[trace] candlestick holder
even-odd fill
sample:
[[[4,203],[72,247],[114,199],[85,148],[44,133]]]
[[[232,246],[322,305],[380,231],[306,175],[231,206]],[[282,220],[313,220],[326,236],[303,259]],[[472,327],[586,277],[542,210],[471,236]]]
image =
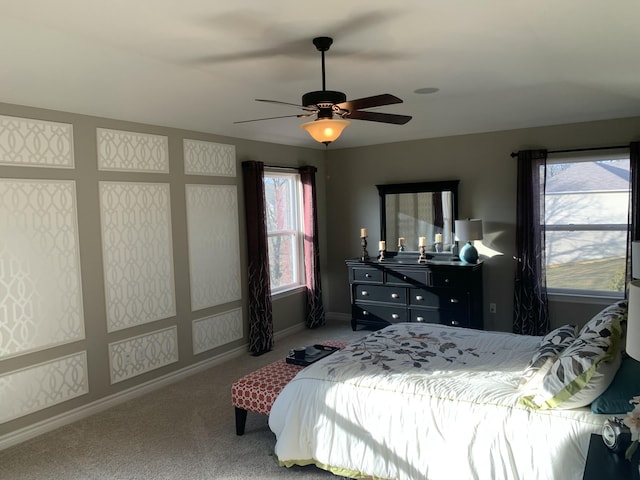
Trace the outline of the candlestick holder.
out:
[[[419,247],[419,249],[420,255],[419,253],[418,263],[421,264],[427,263],[427,258],[425,252],[425,245]]]
[[[368,237],[365,236],[361,237],[361,245],[362,249],[361,251],[360,260],[364,262],[365,261],[369,260],[369,255],[367,251],[367,238]]]
[[[435,242],[434,245],[434,251],[439,253],[443,251],[443,243],[441,242]]]
[[[379,261],[384,261],[385,257],[385,250],[379,250],[378,262]]]

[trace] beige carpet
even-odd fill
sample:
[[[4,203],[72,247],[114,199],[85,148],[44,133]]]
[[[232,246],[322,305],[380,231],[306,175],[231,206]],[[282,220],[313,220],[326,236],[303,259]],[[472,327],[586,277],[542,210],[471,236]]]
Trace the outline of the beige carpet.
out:
[[[0,452],[0,479],[66,479],[70,480],[113,479],[131,480],[140,479],[282,479],[329,480],[337,477],[314,466],[287,468],[279,467],[273,455],[275,437],[269,429],[266,416],[249,413],[244,436],[236,436],[234,412],[230,399],[230,388],[233,382],[247,373],[283,357],[294,346],[313,344],[323,340],[356,340],[370,332],[363,331],[353,332],[348,322],[333,321],[315,330],[306,330],[278,340],[273,351],[258,357],[247,354],[199,373],[162,389]]]

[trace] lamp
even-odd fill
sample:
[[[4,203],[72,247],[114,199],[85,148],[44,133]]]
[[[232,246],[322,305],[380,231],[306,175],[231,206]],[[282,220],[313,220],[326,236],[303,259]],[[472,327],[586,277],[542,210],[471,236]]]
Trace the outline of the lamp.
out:
[[[468,219],[464,220],[455,220],[455,239],[458,241],[468,242],[459,250],[459,256],[462,261],[469,263],[473,263],[477,262],[479,257],[477,249],[473,246],[472,241],[482,239],[483,235],[482,220],[478,219]]]
[[[323,143],[327,145],[339,138],[342,132],[351,122],[347,120],[327,118],[317,118],[319,119],[299,125],[300,127],[308,132],[312,138],[318,142]]]
[[[628,313],[626,339],[626,351],[628,355],[636,360],[640,361],[640,280],[634,280],[629,283],[628,302]]]

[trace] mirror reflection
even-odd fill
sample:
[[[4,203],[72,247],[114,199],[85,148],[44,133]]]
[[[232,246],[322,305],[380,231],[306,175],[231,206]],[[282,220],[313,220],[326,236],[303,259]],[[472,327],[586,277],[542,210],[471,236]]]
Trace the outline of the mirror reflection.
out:
[[[457,190],[458,180],[442,182],[428,182],[386,185],[377,185],[380,195],[381,227],[381,239],[386,241],[387,251],[417,251],[422,237],[428,253],[451,252],[451,248],[454,243],[453,225],[457,215]]]

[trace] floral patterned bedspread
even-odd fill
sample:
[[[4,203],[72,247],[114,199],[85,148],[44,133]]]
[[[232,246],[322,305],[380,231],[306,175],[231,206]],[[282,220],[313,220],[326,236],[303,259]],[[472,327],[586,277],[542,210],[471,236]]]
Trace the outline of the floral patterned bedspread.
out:
[[[475,383],[485,384],[487,378],[500,376],[506,390],[517,384],[517,379],[539,342],[538,337],[525,337],[508,333],[496,332],[491,333],[468,329],[416,323],[404,323],[393,325],[369,335],[305,369],[299,374],[300,378],[322,378],[370,387],[417,391],[427,394],[441,394],[442,383],[435,383],[436,378],[447,377],[446,388],[456,388],[454,384],[461,384],[462,388]],[[468,400],[484,395],[483,391],[471,395]]]
[[[391,372],[403,371],[409,368],[417,368],[423,371],[441,366],[450,368],[456,365],[469,365],[480,357],[478,346],[469,346],[467,341],[476,335],[468,331],[460,329],[452,330],[433,330],[423,331],[417,323],[409,328],[393,326],[383,331],[376,332],[347,347],[340,355],[335,355],[326,360],[324,364],[328,371],[329,376],[336,375],[336,366],[348,363],[357,362],[358,368],[361,372],[373,373],[381,370]],[[498,352],[488,352],[494,354]]]
[[[286,466],[313,464],[349,478],[364,478],[412,480],[426,478],[433,480],[459,478],[528,479],[581,479],[590,433],[601,431],[603,419],[599,419],[587,409],[576,411],[567,410],[533,411],[518,404],[520,393],[517,388],[520,377],[541,339],[501,332],[490,332],[428,324],[403,323],[386,327],[305,368],[283,389],[270,410],[269,425],[277,439],[275,452],[281,464]],[[451,460],[454,451],[459,451],[464,461],[456,462]]]

